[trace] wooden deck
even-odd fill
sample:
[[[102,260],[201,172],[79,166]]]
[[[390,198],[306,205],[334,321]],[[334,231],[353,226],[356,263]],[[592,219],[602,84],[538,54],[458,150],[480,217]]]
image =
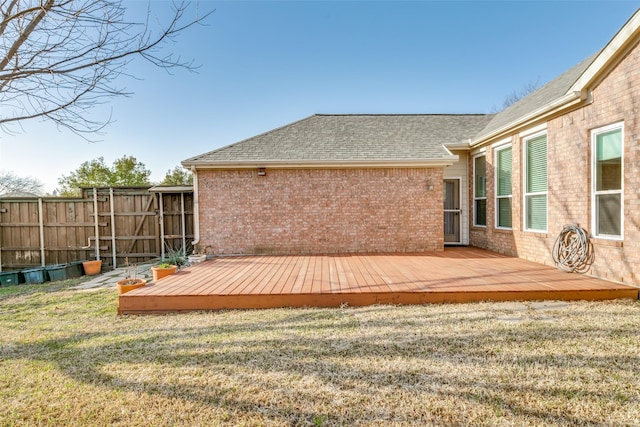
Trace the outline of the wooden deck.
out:
[[[599,300],[625,298],[638,299],[638,288],[576,274],[563,273],[551,267],[474,248],[447,248],[444,252],[423,254],[330,255],[292,256],[255,256],[221,257],[195,265],[157,282],[135,290],[119,297],[119,313],[126,314],[176,311],[314,306],[331,307],[347,304],[353,306],[385,304],[457,303],[490,300],[496,301],[517,300]]]

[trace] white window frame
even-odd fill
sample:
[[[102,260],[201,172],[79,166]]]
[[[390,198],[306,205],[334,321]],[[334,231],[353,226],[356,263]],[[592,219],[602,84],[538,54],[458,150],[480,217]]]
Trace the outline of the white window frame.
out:
[[[487,226],[486,222],[487,218],[487,207],[486,203],[487,199],[487,184],[486,180],[487,174],[487,170],[486,153],[483,152],[473,156],[473,179],[472,183],[473,187],[473,223],[474,227],[486,228]],[[485,197],[478,197],[476,194],[476,159],[481,157],[485,157]],[[477,216],[476,207],[476,201],[485,199],[485,223],[484,225],[476,223]]]
[[[624,149],[625,145],[624,141],[624,122],[618,122],[606,126],[594,129],[591,132],[591,187],[591,233],[593,237],[610,240],[622,241],[624,237]],[[596,176],[597,148],[596,144],[598,135],[619,129],[621,133],[621,181],[619,190],[605,190],[597,191],[596,188],[597,183]],[[597,216],[596,195],[620,194],[620,235],[597,234]]]
[[[546,233],[548,228],[548,205],[549,201],[548,192],[548,135],[546,130],[529,135],[523,139],[522,149],[523,151],[523,167],[522,171],[523,175],[522,200],[523,213],[522,220],[523,230],[529,232]],[[527,190],[528,184],[527,179],[528,175],[527,170],[528,161],[527,150],[527,145],[530,140],[539,138],[543,135],[547,137],[547,168],[546,172],[547,176],[547,190],[543,192],[534,192],[528,193]],[[528,211],[527,196],[545,195],[547,199],[546,219],[547,229],[539,229],[527,228],[527,217]]]
[[[513,188],[511,189],[511,193],[507,196],[498,196],[498,181],[499,177],[498,170],[498,153],[506,149],[512,149],[512,170],[513,168],[513,154],[512,143],[508,143],[506,144],[494,147],[494,202],[495,200],[494,207],[494,225],[496,229],[509,230],[513,230]],[[511,227],[499,226],[499,205],[498,200],[503,198],[507,198],[511,200],[512,218],[512,223]],[[512,177],[512,187],[513,185],[513,175]]]

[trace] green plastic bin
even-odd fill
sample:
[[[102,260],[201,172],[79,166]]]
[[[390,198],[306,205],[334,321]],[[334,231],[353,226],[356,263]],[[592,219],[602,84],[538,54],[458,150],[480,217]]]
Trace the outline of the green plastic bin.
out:
[[[20,283],[19,279],[20,279],[18,271],[12,271],[8,272],[0,272],[0,285],[4,286],[15,285],[19,284]]]
[[[47,273],[46,269],[42,267],[37,268],[22,270],[22,272],[25,278],[25,283],[30,284],[36,284],[45,282],[47,279]]]
[[[82,261],[77,261],[66,264],[66,268],[67,278],[75,278],[80,277],[84,274],[83,273]]]
[[[67,264],[57,264],[55,265],[47,266],[46,271],[51,281],[59,281],[67,279]]]

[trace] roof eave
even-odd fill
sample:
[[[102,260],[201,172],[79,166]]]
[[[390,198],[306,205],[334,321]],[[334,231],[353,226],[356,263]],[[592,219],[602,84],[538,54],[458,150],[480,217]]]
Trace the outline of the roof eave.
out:
[[[315,161],[311,160],[305,161],[288,160],[278,161],[269,160],[261,161],[241,161],[192,162],[186,161],[181,162],[184,167],[193,167],[196,169],[240,169],[261,168],[292,169],[315,168],[412,168],[435,167],[444,167],[452,165],[458,161],[458,155],[450,155],[437,159],[384,160],[361,160],[327,161],[321,160]]]
[[[571,109],[584,102],[589,100],[589,94],[585,91],[580,91],[576,92],[571,92],[536,110],[513,121],[489,133],[471,141],[470,147],[473,147],[498,139],[508,136],[517,131],[521,128],[539,121],[554,115],[561,111]]]
[[[470,150],[471,140],[469,139],[470,140],[466,140],[453,143],[447,143],[443,145],[445,149],[450,150]]]
[[[149,188],[149,192],[158,193],[180,193],[193,192],[193,185],[174,185],[170,186],[159,185]]]

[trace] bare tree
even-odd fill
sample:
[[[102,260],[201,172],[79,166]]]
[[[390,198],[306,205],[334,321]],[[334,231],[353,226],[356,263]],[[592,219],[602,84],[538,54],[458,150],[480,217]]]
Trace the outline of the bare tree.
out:
[[[161,48],[183,30],[203,21],[212,12],[187,20],[184,15],[190,10],[190,3],[171,3],[171,16],[163,23],[152,13],[151,0],[148,4],[146,16],[136,22],[125,19],[125,8],[120,0],[0,0],[0,113],[0,126],[5,133],[11,131],[6,125],[36,118],[47,119],[78,134],[98,131],[111,119],[97,120],[91,117],[87,111],[111,97],[128,94],[115,84],[116,79],[126,72],[126,65],[136,57],[141,57],[160,68],[169,69],[177,67],[193,70],[193,64],[171,54],[164,54]]]
[[[37,178],[31,177],[20,177],[11,172],[0,171],[0,195],[43,195],[43,185]]]
[[[529,94],[537,90],[540,86],[540,79],[539,77],[535,80],[530,81],[519,91],[515,90],[505,97],[501,107],[494,106],[490,109],[492,113],[496,113],[505,109],[515,103]]]

